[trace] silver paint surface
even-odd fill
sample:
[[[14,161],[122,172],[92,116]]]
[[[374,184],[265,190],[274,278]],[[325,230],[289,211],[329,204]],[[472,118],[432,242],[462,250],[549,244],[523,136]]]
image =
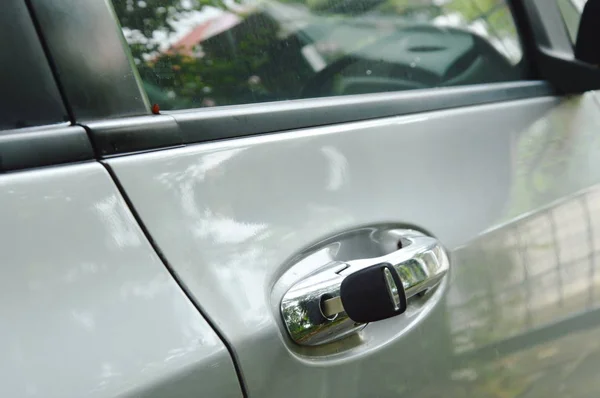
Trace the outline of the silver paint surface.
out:
[[[223,344],[171,277],[149,244],[105,169],[98,162],[0,175],[0,208],[2,212],[0,227],[0,372],[3,376],[0,388],[0,397],[195,397],[199,396],[240,397],[239,385],[228,353]]]
[[[194,146],[108,160],[161,250],[194,297],[234,347],[251,397],[331,397],[464,396],[545,397],[549,392],[570,391],[575,396],[598,396],[600,389],[594,370],[600,363],[599,330],[590,316],[596,308],[595,240],[600,234],[592,225],[599,216],[600,150],[600,111],[593,93],[567,98],[541,98],[328,126]],[[313,270],[289,268],[290,260],[315,243],[356,227],[399,222],[434,235],[451,253],[451,273],[437,292],[420,308],[410,306],[404,315],[368,325],[358,336],[320,347],[302,348],[290,342],[277,309],[284,291]],[[549,268],[556,275],[542,283],[532,277],[545,273]]]

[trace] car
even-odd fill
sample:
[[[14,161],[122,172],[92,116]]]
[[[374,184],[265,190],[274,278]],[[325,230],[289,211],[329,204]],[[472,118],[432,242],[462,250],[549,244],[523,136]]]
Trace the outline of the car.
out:
[[[595,43],[599,2],[595,0],[267,0],[209,2],[202,0],[5,0],[0,14],[3,51],[0,108],[0,292],[2,397],[403,397],[592,397],[600,394],[596,368],[600,362],[600,71]]]

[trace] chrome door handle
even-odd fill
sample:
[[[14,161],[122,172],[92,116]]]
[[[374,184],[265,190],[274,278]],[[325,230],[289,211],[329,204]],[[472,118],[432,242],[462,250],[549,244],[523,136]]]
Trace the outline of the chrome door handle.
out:
[[[366,323],[399,315],[405,311],[408,299],[438,285],[449,269],[448,255],[437,240],[412,230],[399,230],[403,247],[385,256],[341,262],[337,261],[327,264],[316,272],[291,287],[284,296],[281,303],[281,313],[290,336],[297,344],[313,346],[326,343],[342,338],[363,328]]]

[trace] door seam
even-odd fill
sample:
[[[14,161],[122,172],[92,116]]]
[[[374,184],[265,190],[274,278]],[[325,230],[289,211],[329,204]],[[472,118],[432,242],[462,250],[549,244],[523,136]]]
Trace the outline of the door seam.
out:
[[[115,185],[145,237],[171,276],[180,288],[186,297],[209,325],[224,345],[231,359],[236,374],[243,398],[248,398],[247,387],[240,367],[238,358],[232,345],[211,319],[196,301],[190,291],[178,276],[157,243],[153,238],[124,189],[118,178],[110,166],[105,161],[101,160],[98,162],[105,168]]]

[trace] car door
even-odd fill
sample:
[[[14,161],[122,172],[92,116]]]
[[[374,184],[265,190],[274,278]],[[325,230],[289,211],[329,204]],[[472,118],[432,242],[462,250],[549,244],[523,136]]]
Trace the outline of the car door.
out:
[[[541,81],[533,52],[541,31],[549,38],[547,47],[573,52],[565,26],[536,22],[518,2],[493,1],[290,2],[267,2],[204,6],[201,2],[134,2],[114,0],[112,4],[64,1],[61,6],[33,1],[71,107],[92,138],[96,150],[162,260],[228,346],[245,395],[257,397],[528,396],[566,395],[593,396],[599,388],[593,370],[598,362],[596,228],[600,110],[596,93],[560,96],[549,82]],[[353,324],[342,310],[330,317],[319,300],[318,323],[301,311],[297,321],[285,316],[288,294],[299,286],[320,300],[336,299],[317,294],[324,281],[338,280],[362,265],[406,257],[419,242],[429,242],[439,266],[416,276],[401,265],[402,284],[410,294],[405,312],[387,319]],[[429,273],[449,264],[449,271],[422,292],[406,282],[415,277],[428,284]],[[56,18],[72,8],[90,24],[87,30]],[[538,1],[538,13],[560,19],[557,4]],[[117,18],[130,48],[130,66],[118,37]],[[73,36],[73,46],[60,45]],[[299,336],[294,326],[308,332]]]

